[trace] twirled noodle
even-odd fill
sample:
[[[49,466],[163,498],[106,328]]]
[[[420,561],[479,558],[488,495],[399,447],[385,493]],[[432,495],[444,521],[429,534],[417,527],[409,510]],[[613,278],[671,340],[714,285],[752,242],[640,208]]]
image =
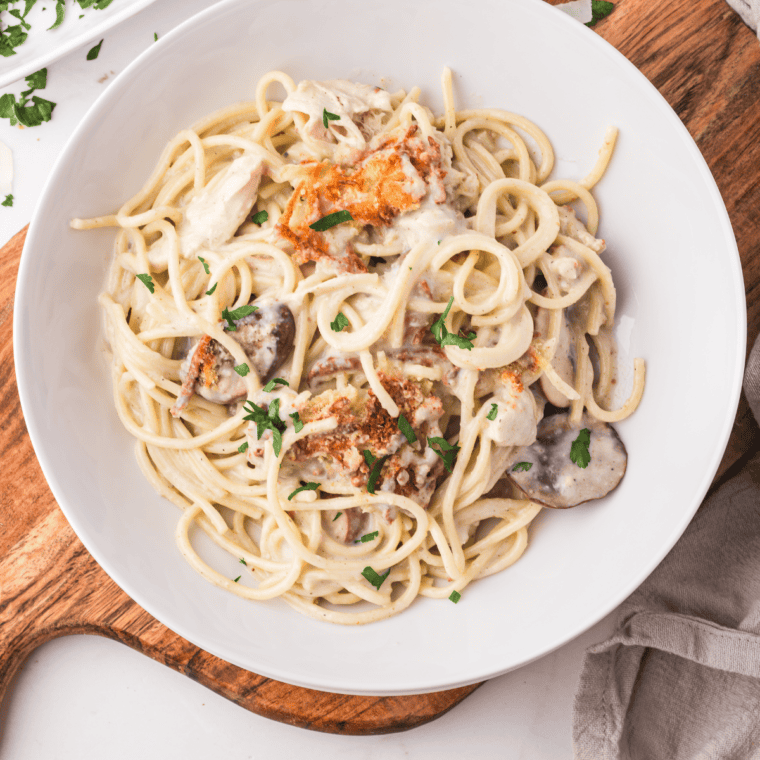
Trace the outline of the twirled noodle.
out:
[[[347,81],[297,83],[280,71],[261,78],[252,101],[228,106],[181,132],[167,145],[145,186],[114,214],[71,222],[77,228],[118,227],[114,260],[101,301],[112,357],[113,392],[118,416],[137,441],[137,463],[155,490],[184,511],[175,531],[180,553],[205,579],[249,600],[281,599],[308,616],[339,623],[367,623],[399,613],[420,596],[457,601],[469,583],[509,567],[528,547],[528,527],[543,506],[520,496],[504,473],[515,447],[532,444],[545,402],[537,380],[579,420],[584,411],[601,420],[621,420],[635,409],[643,392],[644,364],[636,359],[632,398],[619,410],[604,409],[614,382],[614,286],[596,234],[599,212],[590,191],[610,161],[616,134],[612,129],[592,173],[580,182],[547,179],[555,162],[551,145],[540,129],[522,116],[495,109],[456,112],[449,70],[443,72],[445,115],[437,118],[419,101],[420,89],[393,94]],[[231,559],[210,564],[197,550],[198,528]],[[586,209],[587,228],[565,204],[575,199]],[[286,90],[284,102],[269,99],[273,86]]]

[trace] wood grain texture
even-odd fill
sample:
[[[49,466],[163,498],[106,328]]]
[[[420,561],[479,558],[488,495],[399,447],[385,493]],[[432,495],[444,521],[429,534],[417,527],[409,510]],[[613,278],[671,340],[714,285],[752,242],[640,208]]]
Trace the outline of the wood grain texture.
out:
[[[86,552],[55,503],[34,456],[20,410],[12,359],[12,307],[17,269],[25,234],[22,230],[0,252],[0,265],[5,275],[0,281],[0,450],[3,464],[0,485],[0,700],[15,673],[38,644],[61,635],[86,632],[116,639],[188,676],[251,711],[290,724],[322,731],[350,734],[370,734],[404,730],[438,717],[471,693],[477,685],[436,694],[394,698],[357,697],[328,694],[287,685],[241,670],[198,649],[157,622],[119,589]],[[748,303],[749,346],[760,331],[760,46],[753,34],[722,0],[672,0],[666,7],[644,0],[618,0],[614,12],[595,29],[643,71],[678,113],[699,146],[716,179],[734,226],[743,265]],[[733,432],[716,479],[727,476],[758,448],[760,432],[743,398]]]

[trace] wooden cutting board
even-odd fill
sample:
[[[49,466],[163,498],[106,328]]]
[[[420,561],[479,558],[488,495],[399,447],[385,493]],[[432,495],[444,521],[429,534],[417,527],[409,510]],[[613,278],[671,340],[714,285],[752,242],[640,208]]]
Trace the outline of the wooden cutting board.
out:
[[[378,698],[329,694],[287,685],[240,669],[202,651],[161,625],[120,590],[87,553],[54,501],[34,455],[20,409],[12,358],[12,309],[17,269],[26,233],[24,229],[0,250],[0,433],[1,478],[0,489],[0,701],[16,671],[39,644],[64,634],[89,633],[114,638],[185,674],[249,710],[289,724],[333,733],[372,734],[406,730],[438,717],[471,693],[478,685],[427,695]],[[714,174],[731,217],[742,258],[748,302],[750,346],[760,327],[760,120],[760,43],[722,0],[672,0],[666,5],[645,0],[617,0],[613,14],[597,25],[596,30],[642,70],[676,110],[699,145]],[[724,478],[758,448],[760,433],[743,398],[733,432],[716,480]]]

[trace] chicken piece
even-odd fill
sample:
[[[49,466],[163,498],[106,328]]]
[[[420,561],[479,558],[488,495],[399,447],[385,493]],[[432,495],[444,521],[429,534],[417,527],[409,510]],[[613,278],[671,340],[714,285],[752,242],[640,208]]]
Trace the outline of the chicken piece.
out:
[[[563,413],[544,418],[538,427],[538,438],[534,444],[515,450],[506,471],[512,481],[528,498],[553,508],[570,508],[584,502],[601,498],[616,488],[625,474],[627,459],[625,447],[614,429],[608,424],[584,415],[580,426],[571,425],[568,414]],[[581,442],[588,435],[588,460],[585,469],[570,458],[574,444],[581,449],[582,454],[586,444]]]
[[[606,249],[606,244],[604,240],[596,238],[590,234],[585,226],[581,221],[577,219],[575,212],[570,206],[558,206],[560,226],[560,234],[567,236],[587,246],[597,253],[601,253]]]
[[[264,167],[261,158],[255,155],[243,154],[212,178],[204,188],[193,197],[185,209],[184,217],[177,228],[182,254],[189,258],[202,248],[216,249],[230,240],[250,212],[255,202]]]
[[[176,418],[185,409],[194,392],[206,399],[214,403],[227,404],[244,397],[246,393],[246,387],[242,377],[235,372],[235,359],[223,346],[208,335],[203,335],[191,349],[180,370],[183,386],[171,412]],[[254,312],[234,322],[237,330],[230,333],[242,347],[262,383],[266,383],[286,360],[292,351],[295,334],[295,322],[289,307],[279,303],[263,303]]]

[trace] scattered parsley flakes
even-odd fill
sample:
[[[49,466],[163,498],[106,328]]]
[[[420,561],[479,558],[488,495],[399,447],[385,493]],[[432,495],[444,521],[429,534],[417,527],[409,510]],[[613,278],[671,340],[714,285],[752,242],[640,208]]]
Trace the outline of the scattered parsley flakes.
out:
[[[228,322],[228,326],[224,329],[231,331],[237,331],[235,321],[241,319],[259,309],[249,303],[231,311],[225,308],[222,313],[222,318]]]
[[[206,295],[212,295],[215,291],[217,287],[218,283],[218,282],[214,284],[210,290],[206,291]]]
[[[250,408],[244,408],[248,414],[242,418],[245,421],[251,421],[256,424],[257,432],[257,437],[259,441],[266,430],[272,430],[273,449],[276,456],[279,456],[282,446],[282,433],[286,428],[286,424],[279,416],[279,399],[274,399],[268,406],[266,410],[249,400],[245,402]]]
[[[518,472],[522,471],[527,472],[532,468],[533,464],[529,462],[519,462],[512,467],[511,472]]]
[[[0,205],[7,207],[12,207],[13,205],[14,197],[12,194],[8,194]]]
[[[158,41],[158,36],[156,32],[154,32],[154,42]]]
[[[204,270],[207,275],[210,275],[210,269],[208,264],[204,258],[200,256],[198,256],[199,261],[202,263]]]
[[[397,424],[399,429],[405,437],[409,444],[417,442],[417,437],[412,427],[403,414],[399,414]]]
[[[580,430],[578,437],[571,443],[570,458],[577,466],[583,469],[587,467],[591,460],[589,451],[590,439],[590,431],[586,427]]]
[[[28,86],[33,89],[45,89],[47,80],[47,68],[43,68],[26,77],[25,80]]]
[[[428,438],[427,441],[430,448],[437,456],[443,460],[444,465],[448,472],[453,472],[452,468],[458,452],[461,448],[457,445],[453,445],[448,443],[445,438],[439,437]],[[434,448],[434,444],[438,446],[440,450]]]
[[[9,118],[11,127],[19,123],[27,127],[37,126],[51,119],[53,110],[57,104],[32,94],[37,90],[45,89],[47,80],[47,69],[43,68],[24,78],[29,89],[20,94],[18,103],[14,94],[8,93],[0,96],[0,118]],[[0,30],[0,54],[2,54],[2,36],[4,32]],[[4,9],[3,4],[7,0],[0,0],[0,10]],[[30,94],[33,105],[28,105]]]
[[[241,365],[234,366],[234,370],[239,376],[244,377],[250,372],[250,367],[245,363],[239,364]]]
[[[604,0],[592,0],[592,20],[585,25],[592,28],[596,23],[609,15],[614,9],[614,5],[612,2],[608,2]]]
[[[247,441],[246,441],[238,447],[237,451],[240,453],[244,453],[248,450],[249,445]]]
[[[320,232],[325,231],[337,225],[353,220],[351,213],[347,210],[334,212],[323,217],[316,222],[310,225],[310,229]]]
[[[264,210],[256,213],[251,217],[251,221],[255,224],[260,226],[269,219],[268,211]]]
[[[147,287],[152,295],[155,291],[155,287],[151,275],[144,273],[138,274],[135,276]]]
[[[239,577],[235,578],[233,582],[238,583],[242,576],[237,576]]]
[[[379,531],[374,531],[374,532],[366,534],[362,536],[354,543],[366,543],[374,540],[379,535]]]
[[[247,566],[247,563],[244,558],[240,558],[239,561],[242,564],[246,566]]]
[[[495,420],[498,414],[498,405],[495,403],[493,403],[487,417],[488,420],[493,421]]]
[[[465,337],[449,333],[445,325],[445,320],[454,301],[454,296],[452,296],[449,301],[446,308],[439,318],[433,324],[430,329],[440,346],[452,345],[463,349],[470,350],[474,347],[472,341],[476,336],[476,332],[471,332]]]
[[[88,61],[97,59],[102,45],[104,40],[102,38],[101,41],[88,52],[86,58]]]
[[[374,569],[368,566],[361,573],[364,578],[378,590],[390,574],[390,568],[383,575],[379,575]]]
[[[56,0],[56,19],[52,26],[48,28],[48,31],[52,30],[60,26],[64,19],[65,15],[65,0]]]
[[[295,490],[288,496],[288,500],[292,500],[295,495],[303,491],[316,491],[320,484],[313,482],[309,482],[304,485],[300,487]]]
[[[349,326],[350,323],[347,317],[341,312],[339,312],[336,317],[334,321],[330,323],[331,330],[335,332],[340,332],[344,329]]]
[[[294,422],[294,429],[296,433],[300,432],[303,428],[305,424],[301,421],[298,411],[289,415]]]
[[[336,521],[343,513],[344,512],[340,511],[335,516],[332,521]]]
[[[333,113],[329,112],[325,109],[323,109],[323,114],[322,119],[324,128],[328,130],[328,122],[333,121],[340,120],[340,116]]]
[[[369,451],[365,449],[364,453],[365,459],[369,466],[368,453],[373,461],[372,468],[369,475],[367,483],[367,491],[371,494],[375,495],[375,487],[383,466],[390,457],[390,455],[387,455],[376,460]]]
[[[285,380],[281,378],[277,377],[269,381],[263,388],[264,392],[272,392],[277,384],[285,386],[289,386],[289,383]]]
[[[448,596],[449,600],[456,604],[461,599],[461,595],[459,591],[453,590],[449,597]]]

